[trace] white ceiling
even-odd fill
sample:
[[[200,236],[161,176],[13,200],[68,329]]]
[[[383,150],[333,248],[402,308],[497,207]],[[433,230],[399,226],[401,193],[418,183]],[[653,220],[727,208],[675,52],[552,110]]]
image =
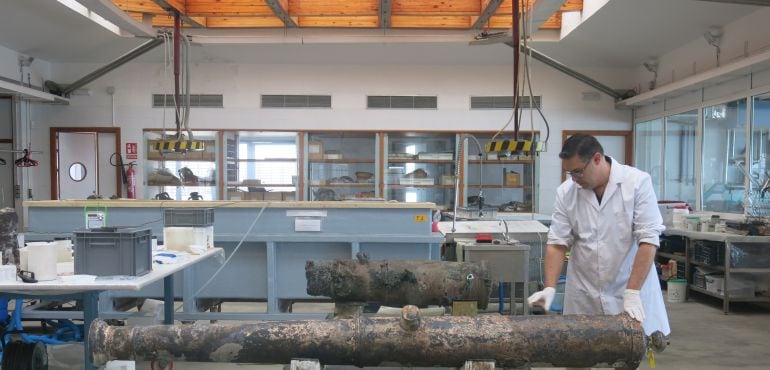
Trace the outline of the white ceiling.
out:
[[[686,0],[612,0],[562,41],[534,43],[536,49],[570,66],[619,67],[634,67],[650,56],[660,55],[701,36],[708,27],[729,23],[757,9],[753,6]],[[244,38],[232,38],[237,44],[206,44],[194,48],[193,57],[198,62],[279,63],[420,64],[492,64],[511,63],[511,49],[505,45],[466,46],[472,36],[470,32],[410,31],[398,37],[396,31],[348,31],[356,34],[348,38],[336,36],[329,41],[323,31],[304,31],[304,36],[281,30],[260,31],[272,35],[256,42],[271,42],[267,44],[249,44]],[[119,37],[53,0],[3,0],[0,4],[0,45],[51,62],[81,62],[104,63],[115,58],[146,41],[146,39]],[[162,57],[161,46],[139,59],[145,61],[159,61]],[[284,34],[283,41],[275,36],[276,32]],[[102,14],[108,19],[116,15]]]

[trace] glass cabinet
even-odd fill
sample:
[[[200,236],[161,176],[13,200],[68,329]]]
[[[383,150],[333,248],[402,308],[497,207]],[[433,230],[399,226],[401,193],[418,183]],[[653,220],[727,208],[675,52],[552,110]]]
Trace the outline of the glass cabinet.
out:
[[[747,120],[746,113],[746,99],[705,107],[703,113],[704,126],[703,139],[703,149],[702,188],[702,211],[743,213],[744,187],[745,178],[743,172],[747,159],[746,152],[747,148],[746,135]]]
[[[309,132],[307,136],[305,156],[307,165],[307,192],[304,199],[315,201],[323,201],[379,198],[379,177],[378,172],[379,164],[377,156],[379,152],[379,134],[362,132]]]
[[[384,190],[386,199],[404,202],[433,202],[441,209],[451,209],[454,204],[454,194],[456,170],[457,134],[451,133],[388,133],[385,138],[384,167]]]
[[[298,178],[298,134],[294,132],[276,132],[228,131],[224,133],[225,156],[224,160],[226,165],[225,174],[228,200],[290,201],[297,200]]]
[[[145,188],[145,199],[202,200],[217,200],[217,173],[218,133],[211,131],[194,131],[192,140],[204,143],[201,150],[185,150],[176,146],[177,140],[174,131],[144,131],[147,164],[144,167]]]
[[[493,208],[500,212],[532,212],[536,177],[536,157],[531,153],[526,152],[512,153],[485,153],[484,146],[492,140],[493,134],[483,133],[461,135],[464,141],[465,174],[463,184],[463,190],[464,198],[461,204],[465,207],[472,208],[482,206],[486,208]],[[532,133],[520,133],[519,140],[532,140]]]

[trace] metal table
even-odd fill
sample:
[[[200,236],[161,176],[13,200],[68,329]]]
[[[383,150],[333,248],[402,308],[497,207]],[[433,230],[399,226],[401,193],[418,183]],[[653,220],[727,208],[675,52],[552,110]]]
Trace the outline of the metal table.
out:
[[[37,312],[46,318],[82,318],[84,322],[84,329],[86,336],[92,323],[99,315],[99,295],[104,292],[115,290],[138,291],[147,286],[163,279],[164,289],[164,324],[172,324],[174,320],[174,283],[173,274],[197,263],[215,256],[223,257],[223,250],[219,248],[213,248],[200,255],[191,255],[186,259],[177,263],[161,265],[153,263],[153,270],[145,275],[129,279],[95,279],[91,281],[87,281],[62,278],[50,281],[44,281],[32,284],[20,282],[11,283],[7,282],[0,283],[0,295],[10,299],[17,298],[36,298],[58,300],[82,300],[83,305],[82,317],[73,317],[73,312],[67,312],[67,317],[59,316],[56,311]],[[89,370],[96,369],[92,365],[89,357],[90,351],[89,343],[85,339],[84,344],[85,368]],[[80,316],[77,312],[75,316]]]

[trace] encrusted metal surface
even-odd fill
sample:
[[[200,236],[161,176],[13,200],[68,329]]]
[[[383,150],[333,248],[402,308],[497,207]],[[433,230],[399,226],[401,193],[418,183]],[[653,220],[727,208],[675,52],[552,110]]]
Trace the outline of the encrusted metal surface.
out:
[[[151,360],[166,359],[180,361],[288,364],[292,358],[314,358],[324,364],[366,366],[377,366],[384,362],[397,362],[405,366],[437,366],[460,367],[469,359],[495,360],[498,367],[616,367],[634,369],[639,365],[646,348],[645,338],[640,324],[626,315],[612,316],[514,316],[485,315],[474,317],[419,317],[419,311],[406,306],[400,318],[359,317],[351,319],[337,319],[322,321],[274,321],[238,326],[194,325],[136,327],[110,327],[98,320],[92,325],[89,336],[94,364],[101,365],[110,360]]]
[[[315,296],[327,296],[338,302],[376,302],[391,306],[401,306],[409,304],[421,306],[434,305],[448,305],[455,300],[474,300],[478,302],[478,307],[483,309],[487,307],[489,292],[489,282],[486,268],[476,263],[398,260],[384,261],[369,261],[366,257],[359,256],[358,260],[307,261],[305,267],[307,282],[307,294]]]

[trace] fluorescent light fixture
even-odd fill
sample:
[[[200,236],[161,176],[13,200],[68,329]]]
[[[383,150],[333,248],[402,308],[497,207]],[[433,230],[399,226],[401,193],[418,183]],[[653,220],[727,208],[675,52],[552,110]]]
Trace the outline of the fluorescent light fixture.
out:
[[[80,14],[119,36],[133,36],[121,30],[118,26],[111,22],[107,20],[98,14],[92,11],[86,7],[75,0],[56,0],[60,3],[66,6],[72,10]]]

